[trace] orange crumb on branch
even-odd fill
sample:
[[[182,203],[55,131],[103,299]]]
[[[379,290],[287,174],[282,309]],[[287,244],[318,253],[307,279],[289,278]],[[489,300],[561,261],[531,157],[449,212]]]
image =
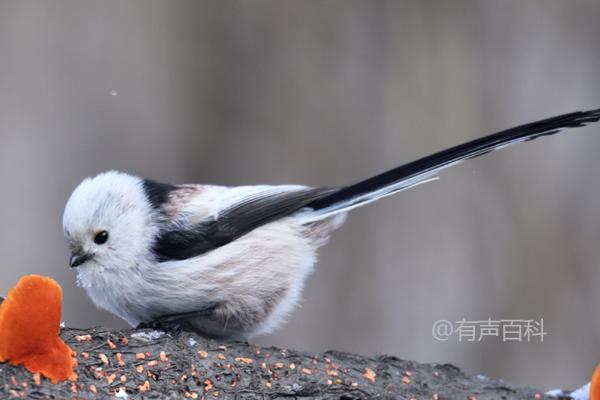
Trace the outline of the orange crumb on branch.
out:
[[[108,365],[109,363],[108,357],[103,353],[99,353],[99,355],[98,355],[100,359],[104,365]]]
[[[114,373],[106,377],[107,381],[109,385],[113,383],[114,382],[116,378],[116,373],[115,375]]]
[[[169,360],[165,352],[163,351],[162,350],[159,354],[159,357],[162,362],[168,362]]]
[[[138,388],[140,392],[145,392],[149,390],[150,390],[150,384],[148,380],[146,380],[143,385],[139,385]]]
[[[373,383],[375,383],[376,374],[373,370],[369,368],[365,368],[365,371],[363,375],[365,378]]]
[[[16,286],[9,291],[7,296],[0,306],[0,361],[8,361],[13,365],[23,364],[28,370],[34,373],[38,372],[50,379],[54,383],[68,379],[75,380],[76,376],[73,370],[76,365],[72,350],[59,338],[60,329],[62,294],[61,286],[53,279],[37,275],[28,275],[21,278]]]
[[[76,342],[90,341],[92,339],[91,335],[87,334],[85,335],[76,335],[75,338],[78,341]]]

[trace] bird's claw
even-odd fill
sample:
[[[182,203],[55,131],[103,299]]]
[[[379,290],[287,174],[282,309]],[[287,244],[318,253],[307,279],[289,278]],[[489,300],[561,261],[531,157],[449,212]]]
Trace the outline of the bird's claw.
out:
[[[166,332],[167,333],[174,337],[179,336],[183,330],[182,326],[178,322],[172,321],[168,321],[159,319],[154,321],[146,322],[142,322],[136,326],[135,330],[149,329]]]

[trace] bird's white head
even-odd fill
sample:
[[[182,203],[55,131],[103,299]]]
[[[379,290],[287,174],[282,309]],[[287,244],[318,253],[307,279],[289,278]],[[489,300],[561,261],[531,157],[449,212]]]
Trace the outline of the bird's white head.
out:
[[[65,236],[72,252],[70,266],[82,269],[93,268],[102,271],[130,268],[145,260],[150,255],[150,248],[157,230],[152,207],[144,191],[144,182],[141,178],[114,171],[109,171],[91,178],[87,178],[79,184],[70,197],[66,205],[63,217],[63,227]]]

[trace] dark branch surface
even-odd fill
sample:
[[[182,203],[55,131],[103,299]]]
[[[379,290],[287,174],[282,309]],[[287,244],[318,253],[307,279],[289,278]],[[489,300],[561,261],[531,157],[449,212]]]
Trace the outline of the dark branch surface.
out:
[[[150,330],[109,330],[102,328],[83,330],[65,328],[61,336],[78,355],[77,381],[52,384],[48,379],[36,377],[22,367],[0,364],[0,398],[20,397],[37,399],[56,398],[104,398],[110,396],[137,398],[272,399],[278,398],[349,399],[526,399],[547,398],[539,390],[514,386],[505,382],[480,376],[467,376],[454,366],[447,364],[422,364],[387,356],[368,357],[332,351],[319,354],[312,354],[276,348],[263,348],[247,343],[213,341],[185,331],[176,337]]]

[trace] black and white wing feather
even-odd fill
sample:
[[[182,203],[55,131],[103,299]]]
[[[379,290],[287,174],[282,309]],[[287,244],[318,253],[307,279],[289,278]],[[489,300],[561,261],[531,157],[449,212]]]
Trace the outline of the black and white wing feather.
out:
[[[291,214],[303,208],[308,204],[332,192],[332,189],[318,189],[299,186],[254,186],[256,187],[220,188],[229,192],[224,198],[229,200],[218,211],[199,222],[192,224],[188,224],[181,220],[168,223],[156,239],[153,250],[158,261],[182,260],[198,256],[216,248],[223,246],[261,226]],[[172,187],[175,192],[178,187]]]

